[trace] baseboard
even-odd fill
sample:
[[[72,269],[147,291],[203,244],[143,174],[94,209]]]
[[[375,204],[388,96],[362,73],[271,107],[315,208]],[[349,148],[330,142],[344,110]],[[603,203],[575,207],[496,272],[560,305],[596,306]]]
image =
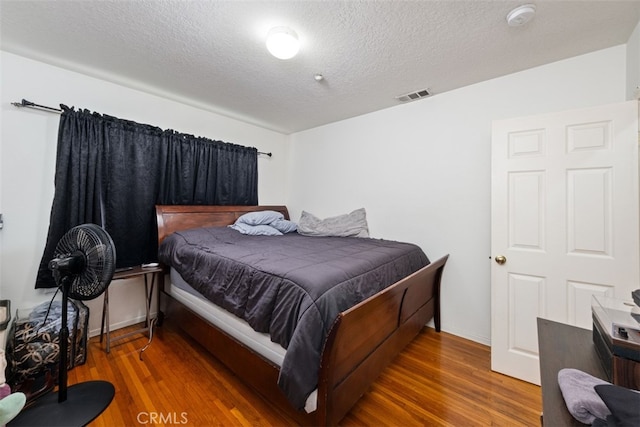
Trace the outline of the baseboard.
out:
[[[110,324],[110,332],[129,326],[146,321],[146,317],[143,313],[142,315],[130,319],[126,319],[116,323]],[[100,327],[90,330],[88,334],[89,337],[100,336]],[[152,320],[156,316],[156,312],[151,312],[150,316]]]

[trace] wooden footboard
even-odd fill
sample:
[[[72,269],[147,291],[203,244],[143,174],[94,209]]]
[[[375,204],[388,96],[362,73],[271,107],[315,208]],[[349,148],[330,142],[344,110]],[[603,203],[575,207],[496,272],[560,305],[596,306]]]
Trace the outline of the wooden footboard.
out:
[[[318,422],[322,425],[336,425],[363,394],[382,371],[408,343],[412,341],[429,320],[433,317],[436,330],[440,332],[440,306],[439,301],[441,276],[448,257],[447,255],[339,315],[334,323],[324,347],[319,378]]]
[[[293,408],[277,386],[278,367],[216,328],[171,297],[164,304],[167,308],[167,321],[175,320],[181,328],[211,352],[237,375],[268,401],[302,425],[336,425],[364,393],[381,372],[408,343],[414,338],[430,319],[434,319],[436,330],[440,331],[440,285],[442,273],[447,260],[447,255],[344,312],[337,317],[324,346],[318,381],[318,409],[310,415]],[[232,223],[243,213],[269,209],[281,212],[288,218],[286,206],[156,206],[159,242],[171,232],[201,226],[224,226]]]

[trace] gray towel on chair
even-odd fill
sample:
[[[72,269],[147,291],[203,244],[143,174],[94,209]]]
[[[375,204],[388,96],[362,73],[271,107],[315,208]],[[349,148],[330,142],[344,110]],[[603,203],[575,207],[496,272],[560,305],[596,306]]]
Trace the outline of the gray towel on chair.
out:
[[[585,424],[592,424],[596,418],[605,419],[610,412],[606,405],[596,392],[594,386],[609,383],[579,370],[570,368],[565,368],[558,371],[558,383],[560,388],[568,410],[575,419]]]

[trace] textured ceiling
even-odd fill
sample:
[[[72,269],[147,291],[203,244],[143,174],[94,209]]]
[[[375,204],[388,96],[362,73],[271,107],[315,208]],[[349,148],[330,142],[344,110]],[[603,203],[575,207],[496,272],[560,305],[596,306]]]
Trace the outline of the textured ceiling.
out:
[[[625,43],[640,19],[640,1],[480,1],[149,1],[0,1],[0,49],[160,95],[284,133],[290,133],[397,105],[396,96],[426,88],[435,95],[460,87],[573,56]],[[297,57],[284,61],[269,56],[263,40],[271,26],[292,26],[303,42]],[[504,19],[511,9],[527,2],[537,5],[536,19],[521,27],[509,27]],[[322,73],[326,79],[319,83],[314,80],[315,73]]]

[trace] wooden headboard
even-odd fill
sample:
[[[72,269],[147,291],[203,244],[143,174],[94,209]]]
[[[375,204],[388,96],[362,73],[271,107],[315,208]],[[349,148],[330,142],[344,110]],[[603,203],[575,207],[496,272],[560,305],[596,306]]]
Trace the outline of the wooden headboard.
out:
[[[164,238],[173,232],[192,228],[224,226],[233,224],[241,215],[250,212],[269,210],[280,212],[284,215],[285,219],[289,219],[289,215],[286,206],[225,206],[203,205],[156,205],[156,215],[158,231],[158,243],[162,242]]]

